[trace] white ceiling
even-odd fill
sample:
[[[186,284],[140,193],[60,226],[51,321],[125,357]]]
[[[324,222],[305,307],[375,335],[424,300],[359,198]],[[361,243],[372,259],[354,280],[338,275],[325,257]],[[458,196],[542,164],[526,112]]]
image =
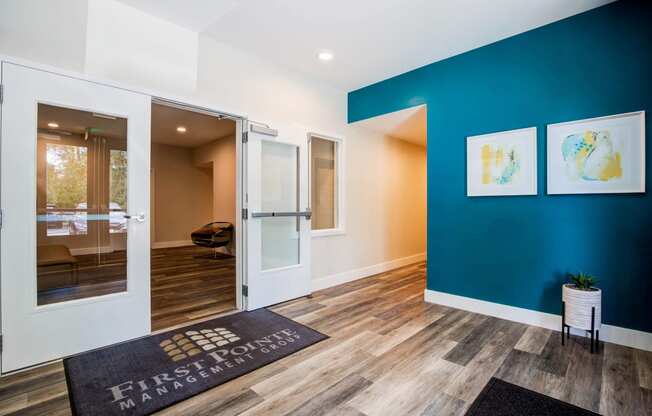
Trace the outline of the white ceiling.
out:
[[[354,125],[385,135],[410,142],[422,146],[426,147],[427,127],[427,111],[425,106],[418,106],[402,110],[367,119],[354,123]]]
[[[237,0],[119,0],[120,2],[129,5],[146,13],[160,18],[197,32],[201,32],[206,28],[217,21],[234,8],[237,4]]]
[[[344,90],[350,91],[416,68],[576,14],[608,3],[613,0],[339,0],[320,1],[314,0],[252,0],[248,1],[226,0],[120,0],[125,3],[143,11],[195,31],[208,34],[216,39],[288,68],[299,71]],[[316,52],[322,49],[332,50],[336,59],[327,63],[316,60]]]
[[[194,148],[218,139],[235,135],[235,121],[227,119],[220,119],[216,117],[156,104],[152,104],[152,122],[151,139],[153,143],[163,144],[182,147]],[[176,131],[178,126],[184,126],[188,130],[184,133],[180,133]]]

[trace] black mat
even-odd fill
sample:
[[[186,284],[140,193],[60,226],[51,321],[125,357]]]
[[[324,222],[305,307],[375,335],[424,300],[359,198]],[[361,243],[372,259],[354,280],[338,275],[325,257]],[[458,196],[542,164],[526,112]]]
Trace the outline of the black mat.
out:
[[[492,378],[474,402],[466,414],[468,416],[585,416],[597,414],[573,405],[495,378]]]
[[[73,356],[64,360],[64,365],[72,410],[75,415],[145,415],[164,408],[261,367],[327,338],[322,334],[296,322],[264,309],[251,312],[243,312],[219,318],[160,334],[146,337]]]

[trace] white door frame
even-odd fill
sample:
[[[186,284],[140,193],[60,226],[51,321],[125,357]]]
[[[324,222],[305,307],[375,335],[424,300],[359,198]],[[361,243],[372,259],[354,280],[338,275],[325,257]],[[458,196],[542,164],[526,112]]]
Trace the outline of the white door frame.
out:
[[[240,115],[236,112],[213,110],[217,107],[212,103],[208,104],[200,102],[195,98],[181,97],[168,93],[145,88],[136,87],[113,81],[28,60],[7,55],[0,54],[0,70],[3,63],[10,63],[75,79],[150,96],[152,102],[163,102],[168,105],[175,103],[193,111],[206,111],[213,115],[217,114],[229,116],[236,120],[236,229],[243,230],[242,211],[242,175],[243,171],[242,160],[242,135],[244,122],[248,119],[245,115]],[[242,285],[244,273],[243,259],[245,255],[241,233],[236,233],[236,308],[240,310],[244,309],[244,301],[242,293]],[[39,367],[51,363],[47,362],[11,372],[0,372],[0,377],[18,372],[26,371],[32,368]],[[0,346],[3,329],[0,325]],[[0,86],[2,82],[1,71],[0,72]],[[50,362],[56,362],[62,359],[56,359]],[[3,121],[0,116],[0,126]],[[2,100],[0,100],[0,106],[2,106]],[[151,321],[151,309],[149,318]],[[149,285],[151,289],[151,278]]]

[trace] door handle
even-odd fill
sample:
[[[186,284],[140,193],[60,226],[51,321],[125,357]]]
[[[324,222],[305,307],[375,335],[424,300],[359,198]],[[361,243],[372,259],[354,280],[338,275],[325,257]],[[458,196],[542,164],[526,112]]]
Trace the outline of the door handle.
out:
[[[310,210],[305,211],[289,212],[256,212],[252,213],[252,218],[275,217],[304,217],[309,220],[311,218],[312,214]]]
[[[140,213],[137,215],[131,215],[125,214],[123,217],[126,219],[133,219],[141,223],[145,221],[145,213]]]

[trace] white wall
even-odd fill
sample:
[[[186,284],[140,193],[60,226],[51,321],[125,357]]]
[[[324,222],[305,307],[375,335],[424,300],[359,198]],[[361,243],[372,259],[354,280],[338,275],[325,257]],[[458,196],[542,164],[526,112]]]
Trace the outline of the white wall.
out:
[[[87,0],[0,0],[0,53],[45,63],[65,69],[82,72],[84,68],[87,18]]]
[[[192,93],[196,86],[197,68],[198,34],[143,13],[138,10],[114,1],[98,0],[88,0],[88,15],[85,72],[103,78],[109,78],[137,85],[145,85],[156,90],[171,89],[184,94]]]
[[[206,35],[199,35],[199,49],[198,82],[196,95],[203,100],[227,107],[225,108],[261,121],[272,121],[278,124],[298,124],[308,128],[344,133],[346,129],[346,93],[312,81],[300,75],[272,65],[258,58],[218,42]]]
[[[282,136],[286,126],[301,126],[302,130],[344,136],[347,155],[347,231],[345,235],[313,239],[312,262],[313,278],[322,278],[365,268],[425,251],[425,237],[412,235],[412,231],[425,230],[425,154],[413,172],[405,170],[405,161],[419,159],[414,155],[401,151],[401,142],[363,131],[346,123],[346,91],[339,91],[245,53],[200,34],[196,37],[186,29],[149,16],[113,0],[63,1],[27,1],[39,4],[38,16],[51,33],[46,33],[35,25],[22,0],[3,0],[0,7],[0,54],[7,54],[80,71],[148,89],[156,89],[175,96],[181,95],[221,110],[246,115],[255,120],[267,122],[280,129]],[[396,193],[401,180],[412,181],[416,177],[423,178],[423,196],[416,201],[400,199],[406,209],[423,204],[422,215],[402,210],[395,200],[387,206],[388,196]],[[63,7],[69,15],[78,16],[88,12],[88,25],[79,25],[76,38],[72,40],[69,30],[52,23],[48,17],[52,13],[59,16]],[[4,33],[18,31],[20,35],[5,37]],[[387,171],[401,165],[396,173]],[[83,68],[79,68],[80,56],[84,61]]]

